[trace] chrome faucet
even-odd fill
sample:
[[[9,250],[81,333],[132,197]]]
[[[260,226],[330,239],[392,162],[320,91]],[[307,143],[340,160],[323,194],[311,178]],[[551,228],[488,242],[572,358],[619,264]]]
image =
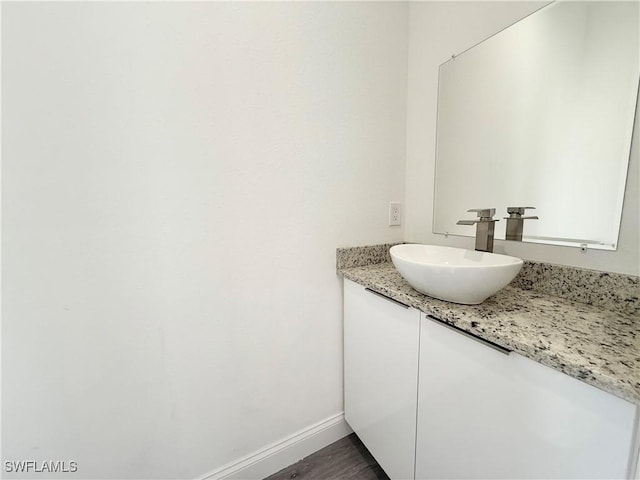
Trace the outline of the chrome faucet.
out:
[[[538,219],[538,216],[522,216],[525,212],[526,209],[535,209],[535,207],[507,207],[507,211],[510,217],[503,217],[507,220],[505,240],[522,241],[524,219]]]
[[[476,228],[475,251],[493,252],[493,246],[495,222],[500,221],[492,218],[495,213],[495,208],[490,208],[488,209],[471,209],[467,212],[477,212],[479,219],[475,220],[460,220],[456,223],[459,225],[472,225],[476,224]]]

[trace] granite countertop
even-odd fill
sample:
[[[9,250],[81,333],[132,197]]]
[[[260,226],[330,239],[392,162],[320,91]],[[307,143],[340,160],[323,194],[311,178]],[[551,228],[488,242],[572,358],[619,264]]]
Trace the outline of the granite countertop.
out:
[[[479,305],[462,305],[439,300],[421,294],[411,288],[389,261],[384,261],[362,266],[339,265],[338,272],[346,278],[434,316],[443,321],[512,350],[520,354],[636,404],[640,405],[640,320],[637,314],[583,303],[544,292],[520,288],[513,283]]]

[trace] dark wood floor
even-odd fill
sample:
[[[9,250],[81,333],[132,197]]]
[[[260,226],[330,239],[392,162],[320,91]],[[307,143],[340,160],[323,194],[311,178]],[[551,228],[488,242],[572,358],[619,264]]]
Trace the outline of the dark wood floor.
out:
[[[304,458],[298,462],[264,479],[265,480],[390,480],[355,434],[352,434]]]

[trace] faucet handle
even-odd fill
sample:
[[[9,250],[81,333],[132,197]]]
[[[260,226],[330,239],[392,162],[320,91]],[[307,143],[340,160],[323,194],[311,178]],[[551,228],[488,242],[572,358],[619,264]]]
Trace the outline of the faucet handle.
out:
[[[485,209],[469,209],[468,212],[477,212],[479,218],[484,219],[491,219],[495,214],[495,208],[487,208]]]
[[[537,207],[507,207],[507,212],[510,214],[518,214],[520,215],[524,214],[526,209],[534,209]]]
[[[528,219],[537,219],[540,217],[534,216],[530,216],[524,217],[522,216],[525,212],[526,209],[534,209],[537,207],[507,207],[507,213],[511,216],[507,217],[504,217],[504,219],[523,219],[521,220]]]
[[[491,222],[496,222],[500,220],[492,218],[495,213],[495,208],[489,208],[487,209],[469,209],[468,212],[477,212],[478,219],[474,220],[461,220],[456,223],[459,225],[470,225]]]

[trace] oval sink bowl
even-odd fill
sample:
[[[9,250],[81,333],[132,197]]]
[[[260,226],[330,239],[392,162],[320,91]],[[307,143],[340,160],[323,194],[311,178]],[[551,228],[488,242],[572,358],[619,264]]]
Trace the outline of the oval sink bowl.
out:
[[[520,270],[523,264],[521,259],[505,255],[475,251],[459,248],[432,245],[412,244],[403,244],[391,247],[390,254],[394,265],[405,280],[418,292],[442,300],[464,304],[478,304],[510,283]]]

